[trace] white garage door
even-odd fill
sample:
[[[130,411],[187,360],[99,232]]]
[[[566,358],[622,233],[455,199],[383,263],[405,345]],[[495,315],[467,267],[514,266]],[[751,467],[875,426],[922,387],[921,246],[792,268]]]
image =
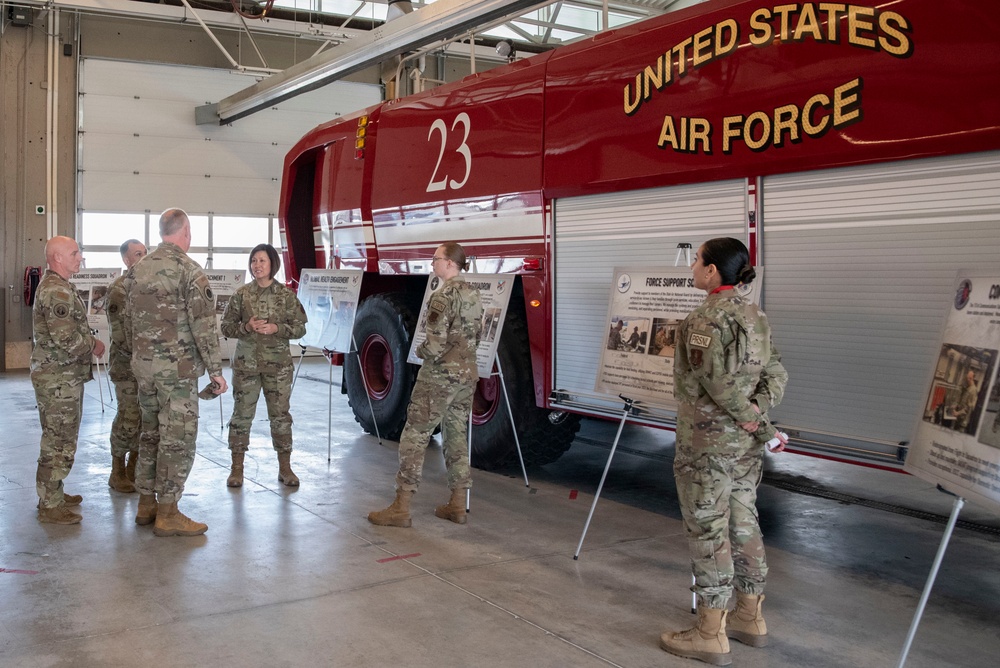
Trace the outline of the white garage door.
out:
[[[159,212],[170,207],[180,207],[193,214],[216,214],[265,216],[276,213],[284,155],[303,134],[319,124],[379,102],[382,97],[379,86],[341,81],[289,100],[227,126],[195,124],[194,107],[218,100],[253,84],[256,79],[225,70],[115,61],[90,58],[83,60],[80,87],[80,207],[84,212]]]

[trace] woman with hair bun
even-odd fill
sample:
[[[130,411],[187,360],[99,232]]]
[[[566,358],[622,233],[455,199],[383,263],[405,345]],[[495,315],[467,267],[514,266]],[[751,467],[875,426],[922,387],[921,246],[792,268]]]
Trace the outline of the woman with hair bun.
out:
[[[781,401],[788,377],[771,339],[771,330],[765,314],[735,288],[756,278],[745,245],[735,238],[714,238],[701,245],[692,266],[694,285],[708,294],[703,304],[690,313],[678,329],[674,373],[678,409],[674,471],[681,510],[689,543],[697,597],[698,621],[692,630],[662,633],[660,645],[666,652],[716,665],[730,665],[729,637],[757,648],[767,644],[767,630],[761,610],[767,567],[755,503],[766,442],[775,438],[773,452],[783,450],[788,438],[776,430],[767,417],[768,410]],[[736,610],[729,616],[726,609],[735,588]]]
[[[415,350],[423,362],[412,392],[405,425],[399,441],[399,468],[396,478],[396,498],[388,508],[369,513],[368,520],[378,526],[411,527],[410,501],[420,482],[425,452],[434,429],[441,425],[443,451],[451,494],[449,502],[435,508],[435,516],[460,524],[466,524],[465,494],[471,485],[471,472],[467,448],[468,422],[478,377],[476,354],[481,335],[483,311],[479,291],[464,281],[459,274],[468,268],[465,252],[460,244],[449,242],[438,247],[432,259],[432,270],[436,278],[444,281],[443,286],[431,295],[427,305],[424,342]]]

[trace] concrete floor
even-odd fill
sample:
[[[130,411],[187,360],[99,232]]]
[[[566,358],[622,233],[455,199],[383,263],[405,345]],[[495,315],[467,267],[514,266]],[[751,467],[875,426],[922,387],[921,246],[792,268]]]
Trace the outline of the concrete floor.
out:
[[[414,500],[413,529],[375,528],[364,516],[391,501],[397,444],[362,434],[337,386],[333,395],[332,460],[327,462],[328,369],[318,361],[306,363],[292,398],[297,444],[292,463],[303,484],[294,490],[279,485],[262,403],[258,411],[243,489],[225,487],[229,457],[217,403],[203,402],[198,454],[180,509],[210,527],[202,538],[159,538],[133,522],[138,497],[109,491],[110,456],[107,436],[115,410],[102,407],[96,382],[88,384],[77,460],[66,487],[84,496],[82,525],[67,527],[37,523],[33,480],[40,433],[31,384],[25,373],[0,374],[0,412],[5,433],[0,446],[0,666],[34,667],[201,666],[697,666],[658,649],[659,633],[691,625],[689,563],[672,480],[672,433],[627,427],[578,562],[572,559],[615,433],[615,424],[587,422],[575,446],[557,463],[530,471],[530,489],[516,470],[476,474],[469,525],[459,526],[433,517],[433,507],[448,498],[438,444],[428,452],[424,485]],[[734,667],[854,667],[895,666],[944,528],[939,521],[892,512],[897,506],[948,516],[952,500],[916,478],[793,455],[770,456],[759,503],[771,570],[766,610],[772,645],[758,650],[733,642]],[[978,526],[956,529],[906,666],[995,666],[1000,652],[1000,520],[984,510],[968,505],[961,518]],[[814,488],[819,496],[787,490],[789,484]],[[231,395],[222,400],[228,418]]]

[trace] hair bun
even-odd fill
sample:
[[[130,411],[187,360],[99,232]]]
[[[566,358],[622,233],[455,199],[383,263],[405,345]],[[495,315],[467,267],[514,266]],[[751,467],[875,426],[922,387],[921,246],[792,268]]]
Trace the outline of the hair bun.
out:
[[[756,277],[756,273],[754,269],[750,264],[746,264],[740,271],[738,278],[740,283],[747,284],[751,283]]]

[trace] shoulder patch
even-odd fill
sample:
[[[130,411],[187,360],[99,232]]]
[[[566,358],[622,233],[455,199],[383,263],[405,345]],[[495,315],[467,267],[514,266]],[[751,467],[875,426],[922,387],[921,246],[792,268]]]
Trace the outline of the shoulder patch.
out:
[[[688,341],[689,345],[699,348],[708,349],[712,343],[712,336],[709,334],[697,332],[691,332]]]
[[[199,290],[208,302],[214,302],[214,293],[211,288],[208,278],[202,273],[196,276],[194,280],[195,287]]]
[[[689,359],[690,365],[694,368],[701,368],[703,361],[703,350],[695,348],[689,351]]]
[[[58,318],[64,318],[68,317],[69,313],[69,306],[64,303],[57,303],[53,308],[53,314]]]
[[[108,310],[110,314],[114,315],[118,313],[119,309],[119,305],[117,303],[113,303],[109,306]]]

